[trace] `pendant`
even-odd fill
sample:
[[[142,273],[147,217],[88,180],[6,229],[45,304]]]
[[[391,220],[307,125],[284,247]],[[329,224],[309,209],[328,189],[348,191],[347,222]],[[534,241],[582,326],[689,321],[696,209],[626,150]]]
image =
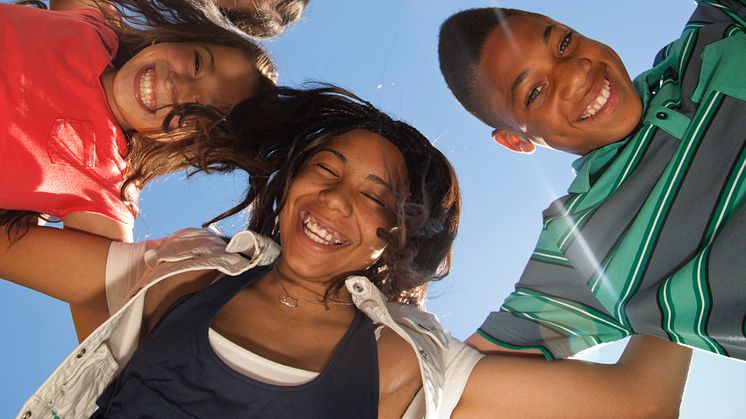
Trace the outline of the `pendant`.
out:
[[[291,308],[297,308],[298,304],[298,300],[295,298],[288,295],[280,295],[279,298],[280,302],[284,305]]]

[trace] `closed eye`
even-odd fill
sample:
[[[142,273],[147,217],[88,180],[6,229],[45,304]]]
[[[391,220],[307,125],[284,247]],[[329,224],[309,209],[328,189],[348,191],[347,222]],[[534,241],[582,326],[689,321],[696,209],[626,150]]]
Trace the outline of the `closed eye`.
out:
[[[562,40],[560,43],[559,48],[559,52],[561,55],[565,53],[571,41],[573,36],[573,32],[571,30]]]
[[[384,208],[387,208],[388,206],[383,200],[372,194],[368,193],[363,193],[364,196],[373,202],[380,206]]]
[[[336,172],[328,166],[322,163],[316,163],[316,166],[323,170],[322,171],[326,172],[331,175],[335,177],[337,177],[338,176]]]

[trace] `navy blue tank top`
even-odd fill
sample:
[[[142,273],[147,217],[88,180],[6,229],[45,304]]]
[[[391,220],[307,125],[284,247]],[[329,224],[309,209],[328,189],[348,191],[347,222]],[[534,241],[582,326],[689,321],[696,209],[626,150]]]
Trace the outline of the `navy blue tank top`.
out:
[[[371,320],[358,310],[349,328],[325,369],[313,381],[297,386],[279,386],[266,384],[245,376],[232,369],[216,356],[208,341],[208,330],[215,316],[225,304],[239,292],[262,277],[269,270],[256,268],[235,277],[224,277],[202,291],[184,297],[172,304],[156,326],[144,340],[120,375],[111,383],[97,401],[99,408],[91,418],[241,418],[246,417],[269,418],[376,418],[378,406],[378,365],[376,341]]]

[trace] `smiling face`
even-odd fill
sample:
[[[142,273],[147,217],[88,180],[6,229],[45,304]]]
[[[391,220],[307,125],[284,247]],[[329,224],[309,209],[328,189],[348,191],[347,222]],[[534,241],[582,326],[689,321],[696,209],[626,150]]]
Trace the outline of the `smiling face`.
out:
[[[213,106],[226,111],[235,104],[252,96],[256,90],[259,82],[259,75],[250,57],[239,49],[204,43],[179,42],[155,44],[143,49],[118,70],[104,73],[101,79],[108,103],[123,131],[140,131],[159,130],[163,120],[174,104],[196,103]]]
[[[489,92],[492,110],[504,123],[504,127],[498,129],[492,134],[498,142],[515,151],[532,152],[535,143],[578,154],[583,154],[626,137],[636,128],[642,113],[641,101],[620,58],[611,48],[596,41],[586,38],[564,25],[540,15],[517,15],[508,19],[488,36],[482,51],[479,70]]]
[[[406,173],[404,159],[398,148],[384,138],[365,130],[358,129],[336,137],[309,157],[298,172],[291,185],[279,217],[280,236],[283,250],[277,269],[284,275],[323,284],[343,274],[362,270],[373,264],[380,256],[385,246],[385,242],[376,235],[379,228],[390,229],[394,224],[393,209],[396,195],[401,192]]]

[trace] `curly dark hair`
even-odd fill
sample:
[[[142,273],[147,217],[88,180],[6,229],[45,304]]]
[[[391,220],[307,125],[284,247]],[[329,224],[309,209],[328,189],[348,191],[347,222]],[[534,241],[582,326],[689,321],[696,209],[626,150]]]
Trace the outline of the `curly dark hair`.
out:
[[[403,122],[395,120],[346,90],[328,85],[308,90],[278,87],[251,98],[235,107],[225,120],[225,129],[231,133],[221,138],[211,138],[209,146],[194,151],[194,165],[205,172],[243,169],[249,173],[249,186],[241,202],[204,225],[211,224],[246,209],[250,210],[249,229],[275,238],[279,237],[278,217],[294,177],[307,159],[339,135],[357,129],[363,129],[384,137],[399,149],[404,158],[408,173],[407,192],[398,196],[394,211],[396,229],[388,231],[380,228],[377,233],[387,244],[381,258],[372,266],[361,272],[349,273],[366,275],[389,300],[418,305],[424,298],[425,285],[430,281],[444,276],[450,271],[452,243],[456,235],[460,211],[460,192],[454,171],[445,156],[414,128]],[[344,277],[334,280],[326,294],[337,292],[345,281]]]

